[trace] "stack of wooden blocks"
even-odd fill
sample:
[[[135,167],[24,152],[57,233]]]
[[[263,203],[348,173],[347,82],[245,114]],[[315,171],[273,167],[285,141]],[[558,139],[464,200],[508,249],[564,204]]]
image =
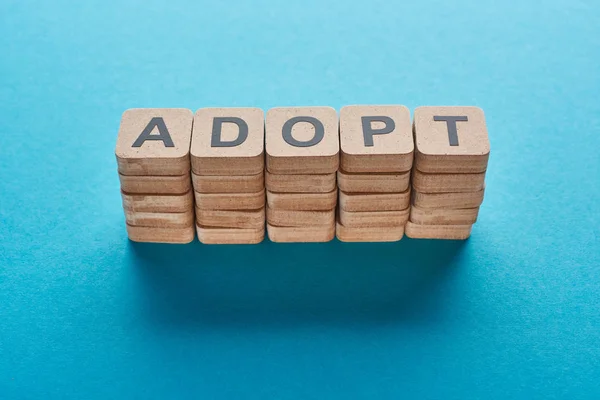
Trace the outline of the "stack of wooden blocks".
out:
[[[267,206],[267,229],[270,240],[274,242],[324,242],[332,240],[335,235],[335,210],[337,202],[336,183],[336,174],[339,164],[339,141],[337,112],[331,107],[296,107],[294,108],[274,108],[267,111],[266,124],[266,139],[267,161],[266,170]]]
[[[203,244],[252,244],[261,242],[264,238],[265,226],[264,150],[264,112],[257,108],[202,108],[195,113],[191,150],[192,175],[196,202],[196,218],[198,238]]]
[[[412,238],[465,239],[469,237],[483,200],[485,176],[490,149],[483,111],[475,107],[420,107],[415,110],[412,125],[409,110],[401,105],[382,106],[345,106],[339,116],[331,107],[291,107],[270,109],[265,115],[259,108],[202,108],[194,115],[188,109],[130,109],[123,114],[116,150],[128,234],[131,240],[145,242],[189,243],[197,233],[200,241],[207,244],[250,244],[262,242],[266,232],[272,242],[326,242],[335,238],[347,242],[369,242],[398,241],[405,235]]]
[[[410,192],[410,172],[412,167],[414,146],[412,136],[409,109],[403,106],[346,106],[341,109],[340,121],[341,163],[338,173],[339,199],[340,203],[336,231],[337,238],[342,241],[350,242],[363,241],[398,241],[403,237],[405,225],[409,216]]]
[[[490,149],[483,111],[475,107],[420,107],[415,110],[414,121],[414,133],[416,145],[415,167],[412,175],[413,198],[409,222],[406,226],[407,236],[414,238],[465,239],[470,236],[472,226],[476,221],[484,193],[484,183]]]
[[[125,211],[127,231],[131,240],[144,242],[189,243],[194,239],[194,203],[191,190],[189,150],[192,131],[192,112],[186,109],[133,109],[125,111],[122,118],[116,150],[123,206]]]

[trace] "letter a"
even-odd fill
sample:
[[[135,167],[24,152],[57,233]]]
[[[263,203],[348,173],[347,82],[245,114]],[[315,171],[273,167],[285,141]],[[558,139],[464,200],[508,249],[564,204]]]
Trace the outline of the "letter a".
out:
[[[133,144],[132,147],[141,147],[146,140],[158,140],[163,141],[164,147],[175,147],[171,137],[168,130],[162,117],[153,117],[140,135]],[[157,128],[159,133],[158,135],[150,135],[155,128]]]

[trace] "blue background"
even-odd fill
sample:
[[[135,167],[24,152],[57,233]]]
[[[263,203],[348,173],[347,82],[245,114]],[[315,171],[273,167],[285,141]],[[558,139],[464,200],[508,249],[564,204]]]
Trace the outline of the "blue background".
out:
[[[468,398],[599,399],[600,357],[600,3],[591,0],[517,1],[251,1],[43,1],[2,0],[0,12],[0,399],[170,398],[256,399],[463,399]],[[356,103],[422,105],[478,105],[485,109],[492,146],[485,201],[471,239],[465,242],[403,240],[393,244],[274,244],[267,241],[257,246],[181,246],[133,244],[127,240],[113,148],[122,111],[131,107],[171,107],[324,105],[336,107]]]

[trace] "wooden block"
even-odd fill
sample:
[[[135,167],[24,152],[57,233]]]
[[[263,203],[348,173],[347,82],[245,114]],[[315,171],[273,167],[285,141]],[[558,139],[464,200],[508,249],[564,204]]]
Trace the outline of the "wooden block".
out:
[[[267,191],[267,201],[269,208],[280,210],[314,211],[324,211],[334,209],[337,203],[337,191],[335,189],[327,193],[283,193]]]
[[[204,244],[258,244],[264,240],[265,232],[265,228],[251,229],[225,228],[204,227],[202,226],[196,225],[197,233],[200,242]]]
[[[415,190],[412,197],[413,205],[422,208],[449,208],[453,209],[464,208],[473,208],[478,207],[482,204],[484,196],[484,189],[474,192],[441,193],[423,193]]]
[[[410,170],[413,162],[414,142],[410,117],[410,112],[407,107],[399,105],[373,106],[360,105],[344,106],[340,112],[340,166],[344,171],[356,173],[389,172],[405,172]]]
[[[346,227],[396,227],[405,225],[409,216],[409,208],[399,211],[374,211],[354,212],[350,212],[339,209],[339,222]]]
[[[336,188],[336,173],[324,174],[297,174],[289,175],[275,174],[265,171],[265,180],[267,190],[274,192],[289,193],[326,193],[330,192]]]
[[[198,175],[255,175],[264,171],[264,112],[258,108],[202,108],[195,112],[191,145],[191,163],[193,172]]]
[[[200,193],[255,193],[264,189],[264,173],[263,172],[253,175],[219,176],[204,176],[198,175],[191,173],[194,190]]]
[[[484,189],[485,172],[474,174],[431,174],[425,173],[413,168],[412,181],[413,188],[417,191],[424,193],[468,192],[475,192]]]
[[[483,109],[476,107],[417,107],[414,113],[414,129],[416,150],[415,165],[421,171],[429,173],[478,173],[486,170],[489,157],[490,147]]]
[[[266,137],[267,171],[276,174],[327,174],[336,172],[339,164],[339,143],[338,120],[336,111],[330,107],[281,107],[268,110],[266,118]]]
[[[410,171],[402,173],[376,174],[357,174],[339,170],[337,173],[338,186],[340,190],[350,193],[393,193],[404,192],[409,188],[410,178]]]
[[[137,212],[125,210],[126,222],[129,225],[134,226],[153,227],[176,228],[185,228],[194,224],[194,213],[193,208],[191,208],[185,212],[171,213],[143,212]]]
[[[225,210],[255,210],[263,208],[265,205],[265,191],[263,190],[253,193],[203,193],[195,192],[196,207],[200,209]]]
[[[210,210],[200,209],[196,207],[196,220],[198,225],[206,227],[233,228],[257,229],[264,228],[265,222],[265,209],[263,208],[256,210],[245,210],[241,211],[233,210]]]
[[[466,240],[471,234],[472,225],[421,225],[408,221],[405,227],[405,233],[409,238],[418,239],[436,239],[459,240]]]
[[[267,230],[269,238],[272,242],[279,243],[288,243],[295,242],[299,243],[320,242],[328,242],[334,239],[335,233],[335,225],[332,221],[331,225],[306,227],[285,227],[275,226],[267,223]]]
[[[349,193],[339,190],[339,198],[340,208],[345,211],[355,212],[370,211],[398,211],[407,209],[410,204],[410,188],[409,188],[403,192],[397,193]]]
[[[188,227],[182,228],[145,227],[126,225],[127,232],[130,240],[137,242],[165,243],[180,244],[184,244],[192,242],[195,236],[195,230],[193,224]]]
[[[444,208],[433,209],[431,208],[420,208],[413,205],[411,208],[410,219],[413,223],[424,225],[470,225],[476,223],[479,210],[479,207],[475,208],[452,209]]]
[[[126,210],[136,212],[155,212],[159,213],[163,212],[168,213],[184,212],[188,210],[193,210],[194,200],[191,190],[183,194],[177,195],[162,195],[140,194],[132,194],[121,191],[123,207]]]
[[[395,242],[401,240],[404,234],[404,226],[388,227],[383,228],[381,227],[347,227],[343,225],[338,221],[336,225],[336,237],[343,242]]]
[[[119,177],[122,191],[132,194],[160,194],[169,195],[184,194],[191,190],[191,186],[190,175],[188,174],[177,176],[131,176],[119,174]]]
[[[293,227],[310,226],[320,226],[333,224],[335,219],[335,208],[325,211],[308,211],[286,210],[278,210],[267,207],[266,215],[268,223],[277,226]]]
[[[146,109],[127,109],[122,116],[115,152],[120,173],[126,175],[180,175],[187,174],[190,169],[190,161],[189,157],[193,118],[191,110],[185,109],[150,108]]]

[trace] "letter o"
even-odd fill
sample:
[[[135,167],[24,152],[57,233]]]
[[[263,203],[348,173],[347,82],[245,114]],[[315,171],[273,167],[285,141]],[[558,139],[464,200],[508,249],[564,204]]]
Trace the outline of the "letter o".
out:
[[[282,134],[285,141],[292,146],[297,147],[310,147],[315,145],[319,143],[324,137],[324,127],[322,123],[317,119],[313,117],[307,116],[298,116],[292,118],[285,122],[282,128]],[[311,140],[305,141],[300,141],[295,139],[292,135],[292,129],[295,124],[300,122],[306,122],[312,124],[315,129],[315,134]]]

